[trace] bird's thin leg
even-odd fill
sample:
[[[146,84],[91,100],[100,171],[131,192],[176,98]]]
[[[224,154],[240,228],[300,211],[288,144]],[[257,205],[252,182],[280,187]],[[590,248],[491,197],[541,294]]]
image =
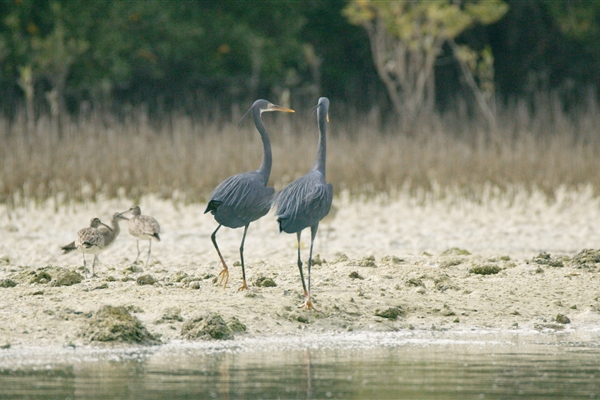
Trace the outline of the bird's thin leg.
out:
[[[303,274],[301,257],[300,244],[301,235],[301,231],[297,233],[298,253],[298,260],[297,262],[300,274],[304,292],[304,296],[308,295],[307,294],[307,290]]]
[[[84,271],[84,275],[87,280],[87,268],[86,264],[85,253],[82,253],[83,257]]]
[[[95,264],[97,260],[97,254],[94,254],[94,257],[92,267],[92,278],[96,277],[95,270]]]
[[[308,288],[305,302],[302,306],[303,308],[310,309],[317,311],[314,307],[311,300],[310,292],[311,272],[312,260],[312,256],[314,240],[316,236],[318,228],[318,223],[311,227],[311,242],[309,254],[308,265]]]
[[[220,228],[222,226],[220,223],[219,225],[216,229],[211,236],[211,239],[216,250],[218,254],[223,266],[223,270],[219,273],[218,277],[219,277],[218,285],[219,285],[223,284],[223,288],[226,288],[227,282],[228,282],[229,274],[227,266],[223,257],[218,247],[216,240],[216,236],[217,232]]]
[[[134,264],[137,264],[139,258],[140,252],[139,244],[139,240],[136,241],[137,247],[137,253],[138,251],[136,259],[134,262]]]
[[[151,244],[152,240],[150,238],[149,243],[149,247],[147,257],[146,266],[148,266],[150,256],[151,252]]]
[[[249,224],[245,226],[242,240],[240,248],[240,255],[242,269],[243,281],[242,287],[238,288],[238,291],[244,290],[248,290],[248,289],[245,272],[244,255],[243,257],[245,239]]]

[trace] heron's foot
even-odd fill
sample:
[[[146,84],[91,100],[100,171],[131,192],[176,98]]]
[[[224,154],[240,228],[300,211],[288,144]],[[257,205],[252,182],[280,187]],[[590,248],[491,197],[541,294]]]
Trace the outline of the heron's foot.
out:
[[[318,311],[314,306],[310,298],[311,297],[307,297],[303,304],[302,304],[298,307],[301,308],[308,310],[311,310]]]
[[[224,285],[223,286],[224,290],[225,289],[228,282],[229,277],[229,273],[227,268],[226,267],[219,273],[218,277],[219,279],[217,285],[218,286]]]
[[[98,275],[94,273],[95,274],[92,274],[91,278],[98,278],[99,276]]]
[[[238,289],[238,291],[249,290],[249,288],[245,279],[244,278],[242,286],[241,285]]]

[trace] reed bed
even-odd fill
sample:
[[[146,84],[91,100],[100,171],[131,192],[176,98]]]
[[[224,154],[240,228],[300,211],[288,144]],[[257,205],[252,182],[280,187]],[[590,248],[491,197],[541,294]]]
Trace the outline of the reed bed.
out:
[[[457,194],[477,201],[491,189],[498,194],[510,195],[513,190],[542,190],[551,199],[557,189],[591,186],[597,195],[600,191],[600,140],[598,133],[600,110],[592,100],[583,108],[566,113],[558,100],[547,97],[535,104],[516,103],[498,111],[497,129],[492,132],[481,123],[457,112],[428,117],[411,133],[399,131],[393,123],[382,124],[376,113],[362,115],[331,106],[328,140],[328,180],[332,182],[337,193],[347,192],[354,196],[368,196],[408,191],[416,196]],[[205,201],[214,187],[227,176],[257,168],[261,162],[262,144],[250,118],[238,124],[239,117],[221,117],[217,120],[177,113],[155,117],[141,108],[119,118],[102,112],[92,112],[76,118],[65,118],[59,123],[44,115],[37,119],[31,132],[23,114],[13,119],[0,118],[0,202],[16,206],[27,200],[44,201],[52,198],[58,204],[124,196],[135,201],[147,194],[189,203]],[[271,181],[277,190],[307,171],[312,165],[318,138],[315,116],[309,110],[291,115],[264,114],[263,118],[272,142],[274,160]]]

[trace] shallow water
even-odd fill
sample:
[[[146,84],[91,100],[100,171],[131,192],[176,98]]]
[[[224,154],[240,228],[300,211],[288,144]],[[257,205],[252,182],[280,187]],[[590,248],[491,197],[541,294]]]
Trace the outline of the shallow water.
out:
[[[600,343],[594,340],[575,341],[569,336],[533,336],[525,338],[515,335],[488,335],[484,338],[455,335],[360,334],[309,338],[283,338],[216,343],[182,343],[150,348],[102,349],[10,349],[0,352],[0,399],[83,398],[130,399],[188,398],[317,399],[331,398],[380,399],[430,399],[597,398],[600,393]]]

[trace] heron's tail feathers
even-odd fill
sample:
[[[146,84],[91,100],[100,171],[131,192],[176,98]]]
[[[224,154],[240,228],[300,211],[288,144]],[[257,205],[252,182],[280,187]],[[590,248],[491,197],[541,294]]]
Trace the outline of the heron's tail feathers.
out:
[[[215,213],[222,201],[219,201],[211,200],[208,204],[206,209],[204,213],[210,212],[213,214]]]

